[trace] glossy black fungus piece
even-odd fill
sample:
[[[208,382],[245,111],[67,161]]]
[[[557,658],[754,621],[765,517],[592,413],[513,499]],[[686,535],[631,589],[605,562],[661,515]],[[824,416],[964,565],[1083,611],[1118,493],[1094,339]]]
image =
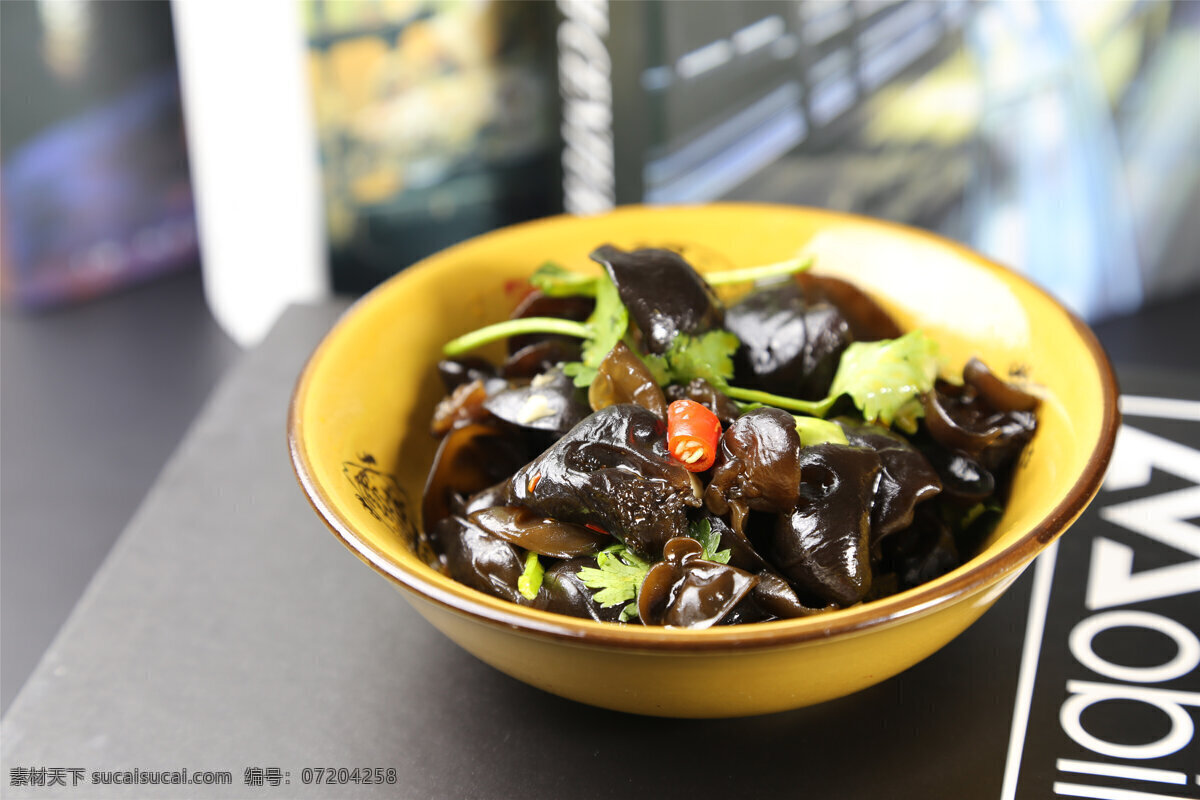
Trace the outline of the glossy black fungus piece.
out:
[[[592,414],[510,478],[510,494],[514,503],[559,520],[594,526],[619,538],[644,557],[658,558],[667,539],[687,534],[686,509],[700,505],[690,473],[668,454],[665,438],[666,423],[650,411],[636,404],[611,405]]]
[[[931,437],[946,449],[960,452],[979,462],[985,469],[998,473],[1007,471],[1032,438],[1037,426],[1035,410],[1039,402],[1037,398],[999,379],[980,361],[972,359],[964,370],[964,385],[958,388],[940,382],[934,391],[924,395],[925,426]]]
[[[593,591],[580,580],[578,574],[582,568],[597,568],[595,557],[581,557],[557,562],[545,570],[541,590],[533,606],[549,612],[605,622],[618,622],[625,604],[617,604],[606,608],[593,601]]]
[[[485,382],[498,377],[495,366],[485,359],[477,356],[467,356],[454,359],[446,359],[437,363],[437,370],[447,393],[451,393],[461,385],[476,380],[480,380]]]
[[[724,308],[712,289],[686,260],[672,250],[644,249],[627,252],[606,244],[594,251],[590,257],[603,266],[617,288],[620,297],[643,336],[643,342],[648,352],[658,354],[666,352],[678,334],[697,335],[722,326]]]
[[[754,592],[752,592],[727,613],[717,624],[723,626],[748,624],[775,620],[777,617],[768,613],[753,601]]]
[[[737,336],[741,343],[734,360],[739,385],[801,399],[818,400],[826,396],[832,383],[842,353],[852,340],[848,322],[836,307],[827,303],[809,303],[796,283],[789,282],[755,290],[726,311],[725,327]]]
[[[477,511],[496,506],[508,505],[510,500],[508,493],[508,480],[504,479],[498,483],[465,497],[459,507],[454,513],[460,516],[468,517]]]
[[[1033,412],[1021,411],[1002,412],[997,424],[1001,432],[996,441],[980,455],[982,465],[995,474],[1010,475],[1021,453],[1032,439],[1037,427],[1037,418]]]
[[[558,364],[580,360],[581,348],[578,339],[571,339],[564,337],[554,337],[530,344],[511,354],[505,361],[501,369],[503,376],[508,379],[532,378],[547,371]]]
[[[711,410],[725,428],[731,425],[742,413],[736,403],[727,395],[702,378],[695,378],[686,385],[672,384],[666,388],[666,395],[669,402],[681,399],[688,399],[698,403]]]
[[[668,541],[664,548],[664,558],[650,569],[643,582],[638,597],[639,616],[644,624],[699,629],[710,627],[725,618],[759,582],[757,576],[734,567],[701,559],[702,546],[694,540],[684,536]]]
[[[728,563],[751,572],[757,572],[770,568],[770,564],[757,550],[743,529],[735,529],[721,517],[706,509],[698,519],[709,523],[711,531],[719,535],[718,551],[729,549],[730,555]]]
[[[1032,411],[991,411],[972,390],[955,396],[936,389],[924,396],[925,427],[932,439],[947,451],[959,453],[992,472],[1006,472],[1036,432],[1037,419]]]
[[[961,452],[932,447],[929,451],[929,459],[941,478],[945,496],[961,507],[970,506],[983,501],[992,496],[996,489],[995,476],[977,460]]]
[[[871,550],[876,553],[883,538],[911,525],[917,504],[933,498],[942,491],[942,482],[937,471],[924,454],[900,435],[878,425],[854,425],[843,420],[841,424],[851,445],[872,448],[879,454],[881,469],[873,497],[871,516]]]
[[[747,595],[720,621],[721,625],[743,624],[781,619],[794,619],[828,612],[837,608],[834,604],[821,607],[810,606],[803,602],[788,582],[773,570],[767,569],[756,574],[758,581],[751,592]]]
[[[1000,434],[1000,430],[985,420],[986,413],[973,396],[953,396],[936,389],[923,396],[925,426],[932,438],[944,448],[977,456],[993,443]]]
[[[835,306],[847,320],[854,341],[875,341],[898,338],[904,333],[891,316],[880,305],[854,285],[838,278],[806,272],[796,275],[797,280],[809,302],[826,302]]]
[[[964,367],[963,378],[965,384],[971,386],[993,411],[1004,412],[1016,411],[1029,412],[1035,411],[1039,404],[1038,398],[995,376],[985,364],[977,358],[971,358]]]
[[[490,412],[483,406],[490,393],[506,389],[508,384],[501,379],[492,378],[487,380],[477,379],[459,385],[439,402],[435,409],[431,422],[431,433],[436,437],[442,437],[452,429],[476,423],[486,423],[491,416]]]
[[[422,519],[424,530],[429,531],[442,519],[450,515],[456,498],[469,497],[505,479],[530,459],[528,439],[513,428],[481,424],[473,424],[453,429],[443,438],[436,453],[423,493],[422,504]]]
[[[835,610],[836,606],[832,604],[821,606],[809,605],[802,600],[787,581],[773,570],[765,570],[758,573],[759,583],[755,586],[751,599],[765,612],[777,618],[787,619],[804,617]]]
[[[496,506],[471,513],[468,519],[478,527],[525,550],[556,558],[570,558],[594,555],[613,543],[611,537],[582,526],[545,517],[526,508],[510,506]]]
[[[528,385],[509,388],[491,395],[483,403],[483,407],[497,417],[515,426],[546,431],[556,434],[566,433],[591,413],[584,399],[582,390],[557,367],[534,378]]]
[[[880,466],[879,455],[870,449],[823,443],[801,451],[800,466],[803,478],[801,499],[795,509],[778,517],[771,543],[771,561],[801,594],[844,607],[861,601],[872,586],[869,547],[871,503]]]
[[[744,531],[743,521],[748,510],[771,512],[786,512],[795,506],[799,498],[801,475],[800,460],[801,444],[793,415],[775,408],[758,408],[750,411],[738,418],[721,436],[711,480],[705,494],[705,505],[712,512],[719,515],[733,514],[733,527],[740,532]]]
[[[524,569],[524,559],[516,547],[458,516],[447,516],[432,527],[432,542],[441,554],[448,572],[455,580],[481,592],[516,603],[529,605],[529,601],[520,594],[517,582]]]
[[[902,591],[922,584],[953,570],[963,562],[950,529],[934,512],[922,509],[918,514],[914,524],[884,543],[883,567],[896,575],[896,591]]]
[[[588,390],[589,405],[594,410],[625,403],[633,403],[644,407],[665,420],[667,413],[667,405],[663,391],[643,361],[623,342],[618,342],[603,360]]]

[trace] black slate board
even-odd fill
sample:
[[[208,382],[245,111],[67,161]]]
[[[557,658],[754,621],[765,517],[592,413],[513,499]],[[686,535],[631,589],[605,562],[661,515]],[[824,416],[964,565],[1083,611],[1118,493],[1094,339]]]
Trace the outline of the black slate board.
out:
[[[1194,731],[1200,700],[1200,439],[1200,385],[1194,378],[1128,371],[1121,373],[1123,424],[1105,484],[1092,505],[1067,535],[1035,564],[1021,679],[1014,700],[1014,724],[1003,797],[1038,798],[1053,796],[1117,799],[1200,796],[1200,747]]]
[[[387,583],[362,565],[324,529],[295,485],[283,444],[283,415],[296,373],[342,306],[290,310],[265,343],[247,355],[216,392],[3,722],[0,783],[5,797],[147,798],[198,797],[604,798],[609,797],[1052,798],[1056,784],[1095,787],[1074,795],[1094,798],[1200,797],[1195,739],[1161,758],[1131,760],[1089,751],[1065,734],[1058,718],[1074,681],[1129,685],[1092,672],[1071,653],[1070,632],[1100,612],[1083,604],[1093,548],[1101,537],[1132,547],[1135,571],[1187,563],[1193,557],[1114,526],[1101,515],[1116,503],[1191,488],[1200,480],[1153,470],[1148,485],[1106,491],[1060,543],[1049,586],[1043,637],[1027,637],[1031,605],[1043,602],[1036,565],[971,629],[925,662],[865,692],[811,708],[764,717],[718,721],[646,719],[582,706],[522,685],[473,659],[428,626]],[[1142,704],[1106,700],[1081,715],[1087,731],[1120,744],[1148,744],[1168,733],[1167,716]],[[1125,628],[1096,635],[1095,651],[1116,665],[1151,666],[1177,658],[1163,635]],[[1200,376],[1122,373],[1125,392],[1193,401],[1177,408],[1195,415]],[[1200,629],[1200,604],[1194,592],[1115,607],[1172,619],[1194,637]],[[1200,451],[1200,422],[1131,416],[1129,424],[1173,442],[1164,452]],[[179,772],[228,771],[230,785],[98,785],[93,778],[146,779],[151,771]],[[1149,685],[1169,691],[1193,724],[1199,671]],[[1115,765],[1166,771],[1113,778]],[[1030,695],[1028,724],[1014,726],[1014,709]],[[1198,508],[1179,530],[1195,544]],[[335,784],[303,783],[330,767]],[[1080,773],[1088,761],[1110,776]],[[1180,775],[1184,785],[1144,780]],[[67,786],[27,786],[59,779]]]

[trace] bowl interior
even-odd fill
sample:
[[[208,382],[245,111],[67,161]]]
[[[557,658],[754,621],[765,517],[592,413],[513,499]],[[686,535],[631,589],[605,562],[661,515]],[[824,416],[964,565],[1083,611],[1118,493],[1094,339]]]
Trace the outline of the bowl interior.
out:
[[[507,315],[531,271],[547,259],[584,271],[599,270],[586,257],[599,244],[609,242],[623,248],[653,246],[678,248],[700,271],[765,264],[806,252],[815,255],[815,271],[849,279],[882,302],[906,330],[919,326],[938,341],[952,371],[976,355],[1000,375],[1019,374],[1042,399],[1038,433],[1020,463],[1009,505],[984,553],[952,573],[901,595],[821,617],[740,627],[824,630],[920,611],[932,599],[986,585],[1023,566],[1074,519],[1098,487],[1116,429],[1115,386],[1108,363],[1090,333],[1040,289],[964,248],[916,230],[843,214],[790,207],[735,204],[684,208],[626,208],[598,218],[552,218],[491,233],[430,257],[379,287],[350,310],[316,351],[297,386],[288,430],[297,472],[318,512],[358,555],[387,576],[439,602],[534,629],[579,631],[602,626],[518,607],[470,590],[428,568],[415,550],[421,492],[436,444],[427,430],[432,409],[443,393],[434,367],[446,340]],[[649,639],[728,636],[731,630],[669,631],[628,627],[624,635]]]

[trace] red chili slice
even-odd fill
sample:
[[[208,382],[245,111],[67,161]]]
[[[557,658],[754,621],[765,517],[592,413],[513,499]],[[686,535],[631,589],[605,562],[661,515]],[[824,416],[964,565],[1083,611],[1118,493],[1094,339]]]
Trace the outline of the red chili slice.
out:
[[[714,463],[722,430],[720,422],[713,412],[693,400],[681,399],[673,402],[668,406],[667,427],[668,448],[673,457],[691,472],[701,472],[710,468]]]

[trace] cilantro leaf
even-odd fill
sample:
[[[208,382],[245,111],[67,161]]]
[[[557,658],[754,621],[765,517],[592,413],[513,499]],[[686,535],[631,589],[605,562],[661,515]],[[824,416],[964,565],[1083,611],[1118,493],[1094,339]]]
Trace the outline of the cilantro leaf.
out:
[[[712,529],[711,523],[707,518],[690,524],[688,533],[702,545],[703,551],[701,556],[703,560],[711,561],[727,565],[731,556],[731,550],[727,549],[720,551],[716,549],[721,543],[721,535]]]
[[[582,348],[582,361],[564,364],[564,373],[572,378],[575,386],[585,388],[591,385],[603,360],[617,343],[626,337],[629,321],[628,311],[621,301],[615,285],[605,276],[596,280],[596,307],[585,324],[589,331]]]
[[[940,358],[937,344],[918,329],[896,339],[853,343],[843,353],[828,396],[820,401],[806,401],[733,386],[721,387],[734,400],[760,403],[823,418],[842,394],[848,394],[867,422],[880,422],[888,426],[894,425],[908,433],[915,433],[917,421],[924,414],[920,396],[933,389],[940,367]]]
[[[940,361],[937,343],[918,330],[914,330],[896,339],[873,342],[856,342],[851,344],[843,354],[830,391],[830,398],[849,394],[867,422],[879,421],[888,426],[893,424],[910,434],[916,431],[916,419],[924,414],[919,396],[932,390],[939,371]]]
[[[672,382],[670,367],[668,362],[665,356],[654,354],[639,354],[635,348],[634,351],[644,363],[657,384],[661,386],[666,386]]]
[[[733,377],[733,356],[741,342],[733,333],[720,329],[715,329],[696,336],[678,333],[665,354],[638,354],[659,385],[686,384],[697,378],[703,378],[715,387],[724,388]]]
[[[665,356],[671,383],[685,384],[696,378],[702,378],[717,388],[723,388],[732,379],[734,370],[733,356],[741,344],[736,335],[726,330],[715,329],[696,336],[679,334],[672,342]]]
[[[615,345],[625,336],[629,322],[629,312],[622,302],[615,284],[606,277],[597,281],[595,309],[586,323],[592,334],[585,340],[582,350],[582,363],[587,366],[597,368]]]
[[[651,565],[637,556],[625,546],[618,544],[601,551],[596,555],[597,568],[584,567],[579,570],[578,577],[585,586],[596,591],[593,596],[593,600],[605,608],[635,600],[639,589]]]
[[[566,376],[573,378],[573,382],[576,387],[586,388],[591,385],[598,373],[598,369],[586,365],[581,362],[568,362],[563,365],[563,371]]]
[[[531,551],[526,554],[525,568],[517,583],[518,590],[522,596],[529,600],[535,599],[540,590],[544,576],[544,571],[537,553]]]

